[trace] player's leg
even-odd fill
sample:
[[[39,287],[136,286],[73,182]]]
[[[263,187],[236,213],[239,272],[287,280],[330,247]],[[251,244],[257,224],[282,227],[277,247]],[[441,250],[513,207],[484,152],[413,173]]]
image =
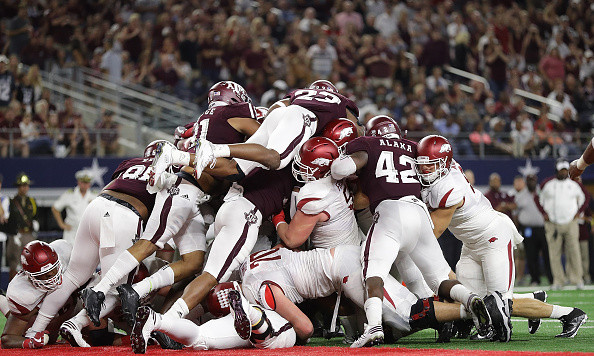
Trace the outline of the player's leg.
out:
[[[429,287],[425,281],[421,272],[417,266],[407,254],[399,254],[395,262],[395,265],[400,275],[400,278],[407,288],[419,298],[428,298],[434,295],[434,292]]]
[[[231,274],[248,256],[257,239],[258,231],[262,221],[261,214],[253,204],[243,197],[223,203],[216,216],[214,228],[216,237],[213,243],[202,274],[187,286],[182,296],[172,307],[168,312],[175,315],[185,316],[189,310],[193,308],[204,299],[212,287],[218,283],[227,281]]]
[[[101,227],[100,219],[107,212],[115,213],[110,208],[111,202],[99,197],[93,200],[87,207],[84,212],[78,229],[69,264],[63,276],[61,286],[46,297],[41,305],[37,318],[32,326],[29,330],[34,334],[35,332],[44,331],[49,323],[75,290],[79,288],[87,282],[95,271],[99,262],[99,243]]]

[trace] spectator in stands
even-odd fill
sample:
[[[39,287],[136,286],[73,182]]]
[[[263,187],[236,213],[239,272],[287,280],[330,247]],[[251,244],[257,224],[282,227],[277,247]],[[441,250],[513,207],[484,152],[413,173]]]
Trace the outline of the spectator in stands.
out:
[[[426,82],[427,89],[434,95],[443,95],[447,92],[448,86],[447,82],[443,76],[443,70],[439,67],[434,67],[431,75],[427,77]]]
[[[582,60],[582,62],[580,66],[579,79],[583,83],[587,78],[591,78],[594,74],[594,54],[592,50],[589,49],[584,52],[584,56]]]
[[[507,65],[509,61],[509,57],[505,54],[503,46],[497,42],[496,42],[485,49],[486,64],[490,72],[489,80],[490,88],[496,98],[499,98],[499,93],[505,90],[507,85]]]
[[[309,61],[309,68],[311,69],[313,77],[320,79],[328,79],[337,66],[338,62],[338,57],[335,48],[329,44],[327,36],[321,35],[318,39],[316,44],[312,45],[307,52],[307,57]]]
[[[122,54],[122,46],[119,37],[115,38],[107,38],[104,42],[105,53],[102,55],[100,67],[103,73],[107,74],[108,80],[112,83],[117,84],[121,83],[122,77],[122,69],[123,65]]]
[[[389,49],[387,46],[386,40],[381,36],[376,36],[374,45],[368,53],[360,53],[368,75],[371,85],[375,87],[382,86],[389,88],[392,86],[392,80],[394,71],[397,64],[396,57]]]
[[[29,149],[29,154],[34,155],[48,154],[52,152],[52,142],[45,133],[43,125],[39,122],[33,120],[33,115],[29,112],[25,112],[23,115],[19,125],[21,137],[27,144]]]
[[[7,157],[11,146],[16,152],[20,152],[22,157],[29,157],[29,147],[26,141],[21,137],[21,133],[19,125],[18,112],[18,102],[13,102],[4,114],[4,118],[0,122],[0,157]]]
[[[342,5],[343,5],[343,11],[336,14],[336,22],[341,34],[345,32],[347,28],[351,26],[359,33],[363,30],[364,24],[362,15],[359,13],[354,11],[354,5],[352,1],[344,1]]]
[[[9,42],[8,51],[9,54],[20,55],[22,50],[29,42],[33,28],[28,18],[26,4],[24,3],[20,3],[17,15],[10,21],[7,27],[7,33]]]
[[[17,195],[10,200],[10,212],[7,224],[8,234],[9,234],[6,249],[6,260],[10,270],[10,279],[16,274],[20,263],[20,257],[23,246],[35,239],[35,234],[39,229],[39,224],[36,219],[38,215],[37,206],[35,199],[28,196],[31,181],[25,173],[20,173],[17,177],[15,183],[17,187]]]
[[[285,81],[279,79],[273,82],[272,88],[265,92],[262,96],[260,100],[260,105],[262,106],[269,107],[277,101],[283,99],[286,94],[289,87]]]
[[[74,189],[70,189],[62,194],[54,203],[51,209],[53,215],[58,225],[63,231],[63,239],[73,244],[75,239],[76,233],[86,206],[98,195],[90,190],[92,177],[88,171],[82,170],[76,172],[75,177],[77,181],[77,185]],[[62,220],[62,213],[65,209],[66,214],[66,218]]]
[[[534,141],[533,137],[534,133],[534,129],[532,121],[531,121],[527,112],[524,111],[519,113],[514,121],[512,121],[512,130],[511,132],[513,156],[516,157],[524,157],[534,148]]]
[[[581,261],[579,242],[579,230],[577,218],[586,208],[589,202],[578,183],[568,178],[569,162],[561,160],[556,163],[556,176],[549,179],[542,184],[538,202],[538,207],[545,220],[546,239],[548,244],[551,268],[554,281],[552,288],[558,291],[567,281],[566,274],[561,263],[561,257],[564,250],[567,263],[567,276],[571,282],[579,288],[583,288],[583,273]]]
[[[443,66],[449,64],[450,60],[449,50],[449,46],[447,42],[443,37],[439,31],[433,30],[431,33],[430,39],[424,44],[422,53],[419,59],[419,64],[426,67],[428,72],[431,72],[434,66]]]
[[[105,110],[100,121],[96,124],[95,128],[99,131],[99,146],[100,152],[97,154],[101,156],[106,155],[115,155],[119,154],[120,147],[119,142],[119,125],[113,121],[114,112],[110,110]]]
[[[16,88],[15,78],[12,73],[8,69],[9,59],[4,55],[0,53],[0,114],[6,111],[9,104],[15,96],[16,92],[15,90]]]
[[[9,218],[10,210],[10,199],[4,194],[0,193],[0,259],[4,252],[2,247],[7,240],[7,223]],[[0,174],[0,191],[1,191],[3,180],[2,174]]]
[[[548,250],[544,226],[544,220],[535,201],[538,197],[538,179],[536,175],[532,174],[526,177],[526,187],[515,195],[514,200],[517,207],[514,213],[518,222],[518,230],[524,238],[524,244],[529,272],[531,279],[531,285],[536,286],[540,285],[542,275],[541,272],[540,259],[541,253],[544,263],[544,274],[548,279],[550,284],[554,282],[551,274]]]
[[[539,64],[539,69],[544,77],[548,82],[551,87],[555,81],[555,80],[559,79],[563,81],[565,78],[565,64],[563,60],[560,56],[558,48],[552,48],[547,55],[542,58]]]
[[[310,7],[306,8],[303,15],[303,19],[300,20],[298,27],[300,31],[307,33],[312,32],[312,27],[316,27],[320,26],[320,22],[316,17],[316,11],[313,7]]]
[[[90,157],[91,151],[91,143],[88,130],[86,126],[82,120],[82,114],[78,113],[75,113],[72,118],[70,122],[65,126],[65,130],[67,138],[68,148],[70,150],[69,155],[74,156],[79,154],[83,154]]]

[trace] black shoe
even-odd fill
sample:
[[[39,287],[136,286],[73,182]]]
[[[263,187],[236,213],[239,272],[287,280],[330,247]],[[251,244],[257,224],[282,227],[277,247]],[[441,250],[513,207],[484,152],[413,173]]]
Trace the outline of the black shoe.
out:
[[[135,318],[135,323],[130,336],[131,345],[132,349],[135,354],[142,354],[146,353],[147,346],[149,342],[150,336],[154,329],[155,319],[155,312],[147,306],[143,306],[138,309]]]
[[[468,339],[471,333],[472,329],[474,325],[473,321],[471,319],[467,319],[465,320],[460,320],[454,321],[455,328],[457,332],[455,336],[458,339]]]
[[[570,313],[566,315],[559,318],[563,326],[563,331],[555,337],[566,338],[572,338],[576,335],[578,330],[583,323],[587,320],[587,316],[585,312],[578,308],[574,308]]]
[[[231,313],[234,318],[234,326],[237,333],[241,339],[246,340],[250,338],[251,334],[251,324],[246,313],[242,304],[241,296],[238,290],[229,290],[228,296],[230,307]],[[245,306],[249,308],[251,306]]]
[[[82,291],[82,298],[84,305],[86,311],[88,316],[91,321],[95,326],[99,327],[101,323],[99,318],[101,309],[105,299],[105,296],[103,292],[95,292],[92,288],[88,288]]]
[[[124,319],[128,322],[129,326],[134,327],[134,317],[138,308],[140,305],[140,298],[138,294],[132,287],[130,284],[121,284],[116,289],[119,295],[121,303],[121,307]]]
[[[440,328],[436,331],[438,331],[438,337],[436,341],[438,343],[449,343],[452,337],[455,335],[457,330],[455,326],[454,327],[454,322],[446,322],[444,323],[440,323]]]
[[[471,312],[474,324],[477,329],[477,331],[481,336],[485,337],[491,334],[492,330],[492,323],[490,315],[490,312],[486,306],[485,302],[478,295],[474,294],[469,298],[469,302],[467,304],[467,309]]]
[[[484,301],[491,317],[494,334],[492,341],[498,340],[502,342],[508,342],[511,338],[512,333],[511,312],[511,308],[509,300],[503,299],[501,293],[497,292],[494,292],[485,297]]]
[[[528,325],[529,333],[531,334],[535,334],[539,329],[541,325],[541,319],[529,319],[528,321]],[[533,292],[534,298],[534,299],[539,300],[543,302],[546,302],[547,298],[547,294],[544,290],[541,290]]]
[[[185,346],[184,345],[172,339],[167,335],[164,333],[160,331],[154,331],[151,333],[151,337],[155,339],[161,347],[163,349],[179,350],[183,348]]]

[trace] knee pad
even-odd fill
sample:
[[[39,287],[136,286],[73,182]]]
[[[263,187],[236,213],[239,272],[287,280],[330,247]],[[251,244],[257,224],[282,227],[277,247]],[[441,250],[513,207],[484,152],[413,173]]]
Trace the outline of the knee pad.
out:
[[[270,284],[266,283],[261,286],[259,292],[259,299],[261,303],[262,306],[266,309],[274,311],[276,310],[276,300],[273,292],[270,286]]]
[[[423,299],[419,299],[415,304],[411,306],[410,317],[410,326],[413,330],[417,330],[429,328],[437,328],[439,324],[436,319],[434,305],[434,298],[425,298]]]

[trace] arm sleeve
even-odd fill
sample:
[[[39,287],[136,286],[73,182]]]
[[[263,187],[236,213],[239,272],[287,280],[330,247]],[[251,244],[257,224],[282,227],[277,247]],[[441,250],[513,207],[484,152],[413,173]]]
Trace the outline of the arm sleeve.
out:
[[[54,202],[53,206],[56,210],[61,211],[65,208],[67,203],[66,200],[67,200],[66,196],[68,195],[67,192],[65,192]]]

